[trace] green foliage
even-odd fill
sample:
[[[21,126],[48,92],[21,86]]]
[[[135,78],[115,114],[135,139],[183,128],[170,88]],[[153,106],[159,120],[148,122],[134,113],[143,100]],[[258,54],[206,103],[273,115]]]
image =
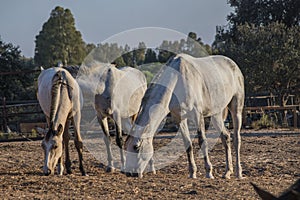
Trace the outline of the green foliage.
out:
[[[234,8],[234,12],[228,16],[229,25],[226,29],[221,27],[217,27],[217,33],[213,46],[214,54],[221,54],[229,56],[238,63],[245,76],[246,93],[250,94],[258,92],[268,92],[279,96],[277,104],[284,106],[291,94],[300,95],[300,41],[300,30],[299,26],[300,22],[300,1],[288,0],[262,0],[258,1],[242,0],[230,0],[229,4]]]
[[[76,30],[75,25],[75,21],[71,12],[69,9],[64,9],[58,6],[51,12],[50,17],[46,23],[44,23],[43,27],[39,34],[36,38],[35,56],[34,57],[36,64],[44,66],[49,67],[56,65],[60,60],[66,65],[80,64],[86,55],[87,51],[80,32]]]
[[[163,65],[162,63],[156,62],[157,63],[152,63],[144,64],[140,66],[138,66],[138,69],[142,71],[145,75],[147,80],[147,84],[149,84],[152,80],[155,74],[160,70]]]
[[[209,45],[205,45],[202,41],[200,37],[198,38],[197,39],[197,34],[191,31],[186,39],[182,39],[179,41],[170,41],[164,40],[160,46],[159,47],[158,61],[163,63],[165,62],[172,56],[179,53],[185,53],[195,57],[201,57],[211,55],[212,51]]]
[[[144,42],[139,42],[137,49],[133,50],[133,55],[135,62],[136,65],[140,65],[144,63],[145,58],[146,46]]]
[[[150,48],[147,48],[144,42],[139,42],[138,47],[132,49],[126,44],[124,48],[116,43],[109,44],[109,43],[102,44],[98,44],[96,48],[85,58],[85,64],[93,60],[96,60],[103,63],[115,63],[119,66],[126,66],[137,67],[137,66],[149,63],[155,63],[158,61],[164,64],[170,57],[176,53],[186,53],[196,57],[201,57],[209,55],[212,51],[210,46],[202,42],[200,37],[197,40],[197,34],[192,32],[188,35],[190,35],[192,38],[182,39],[179,41],[170,41],[164,40],[156,51]],[[196,38],[196,40],[192,39],[193,38]]]
[[[300,26],[287,27],[283,24],[277,23],[272,23],[266,26],[256,26],[247,24],[238,26],[236,32],[237,37],[233,40],[227,40],[224,46],[219,46],[219,51],[224,54],[234,59],[238,64],[245,75],[245,84],[247,93],[253,93],[267,91],[280,96],[278,105],[285,105],[290,94],[299,94],[300,80]]]
[[[150,48],[149,47],[146,51],[145,57],[144,64],[149,63],[153,63],[158,61],[157,58],[156,52]]]
[[[87,56],[91,51],[92,53],[92,50],[96,48],[96,45],[92,44],[88,44],[85,46],[86,54]]]
[[[233,29],[239,25],[243,24],[248,23],[254,24],[258,26],[267,25],[271,23],[276,22],[283,23],[289,27],[299,25],[300,21],[300,0],[255,0],[257,1],[249,0],[228,0],[230,6],[234,8],[234,12],[229,14],[227,18],[231,25]]]
[[[98,44],[96,48],[93,49],[89,55],[85,58],[84,62],[87,63],[93,62],[95,60],[102,63],[113,63],[118,65],[116,66],[125,66],[126,64],[123,59],[122,54],[123,56],[124,51],[122,46],[118,46],[118,44],[116,43],[108,44],[110,43],[106,43],[102,44]]]
[[[134,67],[134,63],[135,63],[133,56],[133,52],[129,50],[131,49],[130,48],[129,45],[126,44],[124,48],[124,51],[122,55],[123,61],[125,62],[126,66],[129,66]]]
[[[269,115],[263,114],[263,116],[257,121],[252,122],[251,127],[256,130],[267,128],[276,128],[276,126],[275,122],[271,120],[268,116]]]
[[[34,91],[34,81],[37,75],[33,73],[26,73],[26,71],[35,69],[34,68],[33,61],[32,59],[27,59],[21,56],[21,52],[18,47],[13,46],[13,44],[9,43],[7,44],[3,42],[0,37],[0,72],[2,73],[0,76],[0,98],[5,97],[7,101],[19,100],[24,99],[34,99],[36,95]],[[16,73],[24,71],[24,73]]]

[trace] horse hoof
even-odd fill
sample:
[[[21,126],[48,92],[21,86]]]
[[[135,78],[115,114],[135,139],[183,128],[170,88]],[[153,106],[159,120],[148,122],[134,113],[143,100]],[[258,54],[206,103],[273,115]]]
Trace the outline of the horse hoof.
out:
[[[246,178],[241,175],[239,175],[237,176],[236,177],[241,180]]]
[[[236,178],[240,179],[244,179],[244,176],[243,178],[242,173],[236,173],[235,176],[236,174]]]
[[[112,167],[107,167],[106,170],[107,173],[111,173],[115,171],[116,170]]]
[[[137,173],[127,172],[125,173],[127,177],[138,177],[142,178],[142,174],[140,177],[140,174]]]
[[[189,178],[194,179],[198,178],[196,176],[196,174],[193,174],[189,176]]]
[[[211,179],[215,179],[213,175],[206,175],[206,178]]]
[[[232,175],[227,173],[223,175],[222,178],[226,179],[230,179],[231,178],[230,175]]]

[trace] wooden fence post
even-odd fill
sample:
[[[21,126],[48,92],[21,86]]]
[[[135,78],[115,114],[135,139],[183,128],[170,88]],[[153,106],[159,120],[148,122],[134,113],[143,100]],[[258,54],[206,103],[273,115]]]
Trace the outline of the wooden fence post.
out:
[[[3,97],[2,105],[3,105],[2,113],[3,119],[3,130],[5,133],[8,132],[7,125],[7,118],[6,103],[6,99],[7,98]]]
[[[294,107],[292,111],[293,111],[294,127],[294,129],[297,129],[297,124],[298,126],[297,121],[298,123],[297,116],[296,107]]]

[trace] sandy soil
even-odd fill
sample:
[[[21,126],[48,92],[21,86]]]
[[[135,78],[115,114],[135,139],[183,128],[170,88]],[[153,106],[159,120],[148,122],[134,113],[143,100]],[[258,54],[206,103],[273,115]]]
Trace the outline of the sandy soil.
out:
[[[214,172],[215,180],[210,180],[205,178],[203,160],[196,156],[196,161],[198,169],[197,179],[188,179],[188,174],[186,156],[182,155],[179,159],[168,166],[159,170],[156,175],[148,173],[141,179],[128,177],[118,172],[110,173],[106,173],[104,167],[98,162],[86,148],[84,154],[86,170],[89,175],[88,177],[82,177],[78,168],[78,158],[73,143],[71,145],[73,165],[73,174],[61,176],[56,175],[47,177],[42,175],[43,155],[40,145],[41,141],[18,142],[0,143],[0,189],[1,199],[100,199],[173,199],[177,198],[182,199],[259,199],[249,182],[253,182],[274,194],[278,195],[300,177],[300,135],[299,131],[287,132],[276,130],[274,131],[263,131],[257,132],[243,131],[242,136],[242,145],[241,154],[244,179],[238,180],[234,176],[229,180],[222,179],[222,175],[225,169],[225,156],[224,149],[220,142],[215,145],[210,153],[211,161],[214,167]],[[155,139],[155,146],[164,145],[169,139]],[[196,140],[195,142],[195,151],[199,150]]]

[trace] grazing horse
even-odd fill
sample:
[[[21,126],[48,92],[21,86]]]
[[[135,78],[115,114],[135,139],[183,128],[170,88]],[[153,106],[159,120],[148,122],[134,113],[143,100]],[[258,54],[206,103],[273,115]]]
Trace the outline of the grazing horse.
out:
[[[46,117],[49,129],[42,142],[42,146],[44,151],[44,164],[43,171],[45,175],[54,174],[55,167],[58,163],[58,174],[62,176],[64,170],[62,157],[63,147],[65,150],[65,164],[68,175],[71,173],[71,163],[69,153],[69,126],[72,121],[74,128],[75,144],[79,157],[80,170],[82,175],[86,175],[83,165],[83,155],[82,157],[83,148],[82,139],[80,133],[80,126],[81,110],[82,98],[80,89],[78,84],[76,81],[68,71],[62,68],[56,67],[42,71],[38,78],[38,94],[37,94],[40,105]]]
[[[110,172],[114,170],[113,165],[113,158],[111,150],[111,138],[108,126],[108,117],[114,121],[116,130],[116,143],[120,149],[121,161],[121,171],[124,171],[125,162],[124,143],[122,136],[122,130],[124,130],[127,134],[131,128],[133,122],[138,111],[147,86],[146,78],[142,72],[136,69],[129,67],[124,67],[119,69],[112,65],[110,65],[103,72],[100,79],[100,85],[102,85],[102,89],[95,94],[95,106],[98,121],[104,133],[104,141],[106,146],[108,158],[108,165],[106,171]]]
[[[298,179],[294,184],[278,197],[276,197],[270,193],[260,188],[253,183],[251,183],[257,193],[261,198],[263,200],[299,200],[300,198],[300,179]]]
[[[124,171],[125,159],[124,148],[124,144],[122,136],[122,130],[128,133],[131,127],[140,106],[142,98],[146,90],[147,84],[144,74],[139,70],[129,67],[116,68],[115,65],[107,63],[103,63],[96,61],[91,61],[83,64],[80,68],[77,78],[78,83],[82,89],[85,100],[85,104],[90,106],[92,103],[95,109],[98,121],[103,131],[104,135],[103,139],[106,147],[108,164],[106,170],[108,172],[114,171],[113,160],[111,145],[111,137],[108,125],[108,119],[110,119],[114,122],[116,130],[116,143],[120,149],[121,163],[121,171]]]
[[[138,116],[127,140],[126,144],[127,148],[126,169],[129,174],[138,174],[141,178],[147,164],[153,156],[153,137],[160,123],[169,112],[175,119],[180,128],[184,143],[188,159],[189,167],[189,178],[196,178],[196,174],[197,168],[194,159],[192,142],[189,133],[187,119],[193,119],[197,127],[198,138],[200,147],[203,153],[207,178],[214,178],[212,174],[212,165],[209,159],[208,152],[208,144],[205,132],[205,128],[204,117],[210,116],[214,127],[221,135],[222,142],[225,148],[226,156],[226,170],[224,176],[226,178],[230,178],[230,174],[233,172],[230,142],[230,134],[224,126],[224,121],[227,114],[227,107],[230,111],[233,119],[234,131],[234,144],[236,152],[236,176],[242,179],[242,169],[240,163],[240,149],[241,143],[240,134],[240,130],[242,122],[242,113],[244,101],[244,78],[239,68],[233,61],[226,57],[222,56],[212,56],[201,58],[197,58],[184,54],[180,54],[171,58],[156,76],[153,82],[147,90],[143,99]]]

